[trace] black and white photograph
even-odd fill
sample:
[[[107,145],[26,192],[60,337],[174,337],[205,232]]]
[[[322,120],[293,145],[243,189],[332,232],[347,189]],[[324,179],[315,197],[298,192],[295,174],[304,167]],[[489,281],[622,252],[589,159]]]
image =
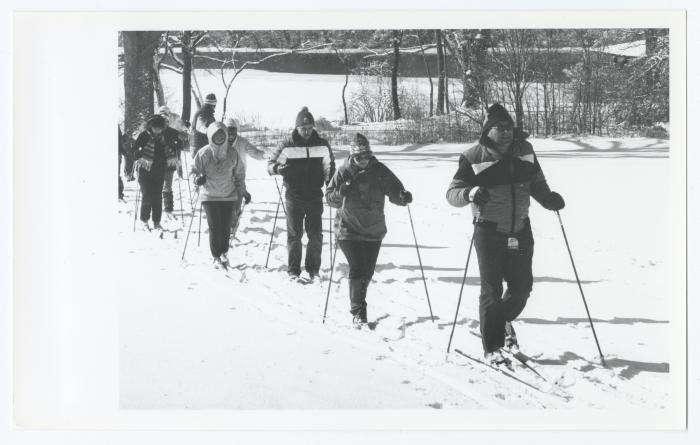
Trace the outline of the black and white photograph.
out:
[[[197,14],[119,13],[93,16],[94,41],[72,48],[68,60],[80,60],[89,79],[61,109],[46,114],[46,133],[61,141],[35,171],[30,142],[19,129],[33,124],[31,108],[45,85],[15,104],[15,180],[14,321],[16,417],[29,427],[188,428],[279,430],[684,430],[687,416],[686,199],[685,48],[685,18],[682,12],[612,14],[599,20],[590,12],[558,19],[556,14],[510,11],[502,16],[456,13],[203,13]],[[33,201],[19,198],[36,192],[33,177],[48,171],[45,212],[57,237],[39,235]],[[16,17],[16,43],[55,18],[26,13]],[[32,89],[32,58],[24,53],[15,57],[15,80],[24,92]],[[75,40],[56,34],[55,42],[30,40],[27,49],[50,54]],[[36,267],[35,247],[50,249],[53,265]],[[73,141],[62,140],[69,132],[60,116],[71,117]],[[60,17],[68,28],[81,19],[70,13]],[[43,387],[55,391],[37,411]],[[72,75],[57,69],[51,86]],[[37,377],[43,367],[55,377]]]
[[[641,235],[664,231],[648,212],[666,213],[664,197],[669,193],[669,29],[545,29],[413,29],[122,31],[118,36],[120,85],[119,168],[120,285],[120,407],[127,409],[451,409],[492,408],[573,409],[665,408],[669,403],[668,249],[664,239]]]

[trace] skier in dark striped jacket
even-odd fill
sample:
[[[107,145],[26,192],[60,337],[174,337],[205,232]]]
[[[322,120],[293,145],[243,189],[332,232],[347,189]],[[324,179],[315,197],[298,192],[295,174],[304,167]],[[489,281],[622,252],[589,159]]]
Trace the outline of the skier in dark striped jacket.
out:
[[[480,327],[485,358],[491,363],[499,365],[510,362],[502,355],[501,348],[517,351],[518,343],[511,323],[523,310],[532,289],[532,261],[534,243],[528,214],[531,196],[548,210],[557,211],[564,207],[564,200],[560,195],[550,190],[531,144],[526,141],[527,134],[514,127],[513,121],[507,110],[499,104],[494,104],[487,111],[487,116],[479,142],[461,154],[459,161],[459,167],[446,193],[447,200],[453,206],[462,207],[471,203],[475,226],[474,231],[474,242],[480,270],[481,286],[479,305]],[[503,292],[503,280],[508,284]]]
[[[311,281],[315,280],[318,276],[321,263],[322,243],[323,186],[329,182],[335,171],[334,155],[328,141],[320,137],[314,128],[314,119],[307,107],[303,107],[296,117],[295,126],[290,138],[280,144],[272,154],[268,162],[268,171],[270,175],[282,175],[285,188],[285,205],[287,220],[288,273],[291,279],[298,279],[301,272],[302,242],[301,243],[304,228],[308,238],[305,267]]]

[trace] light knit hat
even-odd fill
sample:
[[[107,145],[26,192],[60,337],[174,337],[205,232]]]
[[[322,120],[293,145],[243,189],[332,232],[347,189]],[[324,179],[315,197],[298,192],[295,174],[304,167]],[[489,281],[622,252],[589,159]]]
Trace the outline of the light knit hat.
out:
[[[368,139],[360,133],[356,133],[355,138],[351,146],[351,150],[350,152],[351,156],[355,156],[363,153],[367,153],[372,154],[372,153]]]
[[[224,122],[225,126],[230,128],[231,127],[239,128],[239,125],[236,119],[232,118],[226,118],[226,119]]]
[[[204,102],[205,105],[211,105],[215,106],[217,104],[217,100],[215,95],[214,93],[210,93],[206,95]]]

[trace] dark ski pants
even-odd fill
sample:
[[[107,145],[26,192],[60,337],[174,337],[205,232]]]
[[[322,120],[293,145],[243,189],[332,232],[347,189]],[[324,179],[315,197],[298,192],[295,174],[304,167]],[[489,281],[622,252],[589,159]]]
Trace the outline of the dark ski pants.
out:
[[[518,250],[510,250],[507,246],[508,235],[497,231],[491,223],[476,223],[474,235],[474,242],[480,270],[481,286],[479,305],[480,327],[484,352],[492,352],[504,346],[505,332],[505,324],[519,316],[525,306],[533,286],[532,261],[534,242],[529,221],[523,229],[515,235],[519,243]],[[503,280],[507,283],[507,289],[503,292]]]
[[[232,209],[235,202],[229,201],[206,201],[201,204],[205,211],[209,228],[209,238],[210,250],[213,257],[216,258],[229,251],[229,239]]]
[[[302,243],[303,230],[306,231],[308,241],[305,262],[305,270],[310,274],[318,274],[321,265],[322,243],[323,238],[322,231],[322,225],[323,203],[321,198],[309,201],[294,199],[286,196],[285,203],[287,223],[288,273],[297,275],[301,273]]]
[[[363,316],[366,320],[366,297],[367,289],[374,273],[378,256],[381,246],[382,241],[337,240],[337,244],[343,252],[349,264],[349,276],[350,312],[354,315]]]
[[[142,198],[140,213],[140,217],[141,221],[147,222],[152,215],[153,224],[160,224],[162,213],[162,201],[161,192],[164,180],[164,172],[154,171],[149,172],[144,169],[140,169],[138,179],[140,187]]]
[[[164,181],[162,190],[164,209],[167,212],[173,212],[174,206],[173,189],[172,187],[175,170],[170,170],[165,172]]]

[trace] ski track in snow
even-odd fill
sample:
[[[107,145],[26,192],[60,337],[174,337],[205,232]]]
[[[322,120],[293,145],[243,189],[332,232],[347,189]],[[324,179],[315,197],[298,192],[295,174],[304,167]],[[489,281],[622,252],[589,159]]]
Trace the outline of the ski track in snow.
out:
[[[431,321],[406,209],[387,204],[387,234],[368,293],[368,318],[377,325],[375,331],[354,331],[350,317],[344,255],[338,250],[326,320],[322,323],[330,267],[328,207],[324,210],[324,245],[320,283],[307,284],[291,283],[286,278],[286,237],[284,213],[279,212],[268,269],[264,268],[278,195],[262,161],[249,160],[247,184],[254,201],[244,209],[237,235],[239,240],[228,255],[234,266],[228,277],[211,267],[205,216],[198,247],[198,208],[190,231],[185,261],[180,261],[192,216],[183,182],[184,222],[176,195],[175,220],[163,221],[168,228],[183,227],[176,240],[169,232],[160,240],[155,232],[132,231],[136,182],[125,182],[126,203],[118,204],[123,238],[121,296],[120,400],[123,408],[427,408],[437,409],[505,407],[547,409],[638,407],[660,408],[667,404],[669,322],[663,308],[666,251],[661,243],[637,243],[623,226],[616,227],[586,214],[612,212],[612,205],[593,198],[617,181],[622,164],[631,171],[617,191],[632,205],[651,202],[654,193],[663,196],[665,158],[591,157],[595,145],[633,148],[660,144],[656,140],[586,141],[585,156],[575,151],[565,157],[557,140],[533,140],[551,187],[564,195],[568,207],[561,212],[608,366],[601,367],[556,218],[533,201],[531,211],[536,244],[533,269],[536,281],[528,306],[515,325],[523,349],[553,376],[561,376],[561,388],[570,396],[569,400],[540,392],[446,349],[471,235],[469,211],[448,206],[443,195],[456,166],[457,154],[465,147],[454,144],[428,145],[410,151],[425,158],[419,161],[401,156],[401,147],[374,147],[378,158],[394,170],[414,196],[412,209],[435,320]],[[473,252],[452,346],[480,358],[481,348],[478,332],[478,269]],[[600,179],[583,190],[569,180],[578,169],[592,169]],[[638,198],[633,192],[653,170],[661,185]],[[636,223],[640,233],[653,224],[640,216]],[[425,181],[417,169],[424,167],[435,180]],[[534,376],[519,368],[515,373],[532,382]]]

